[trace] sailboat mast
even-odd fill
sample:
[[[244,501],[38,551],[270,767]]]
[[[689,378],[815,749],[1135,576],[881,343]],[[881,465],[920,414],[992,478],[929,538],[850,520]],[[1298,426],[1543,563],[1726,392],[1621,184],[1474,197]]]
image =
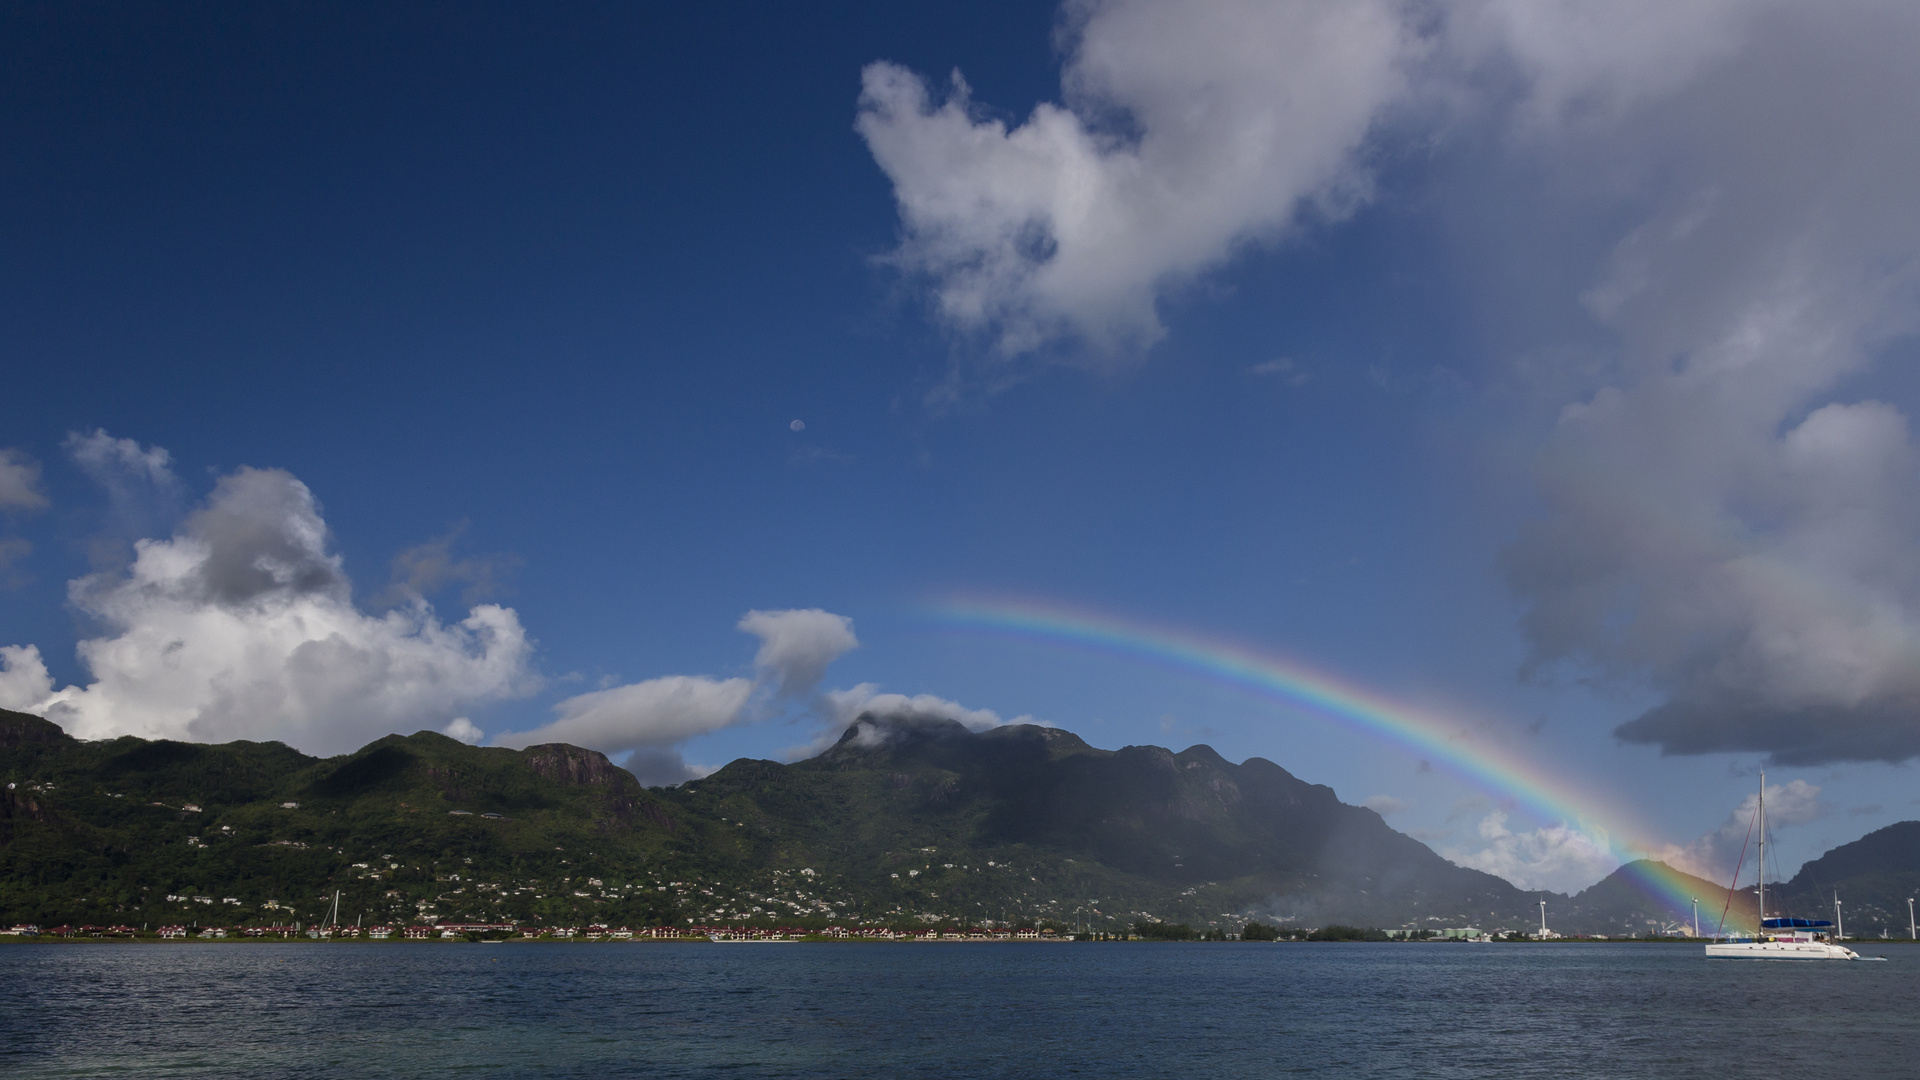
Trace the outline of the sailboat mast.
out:
[[[1758,828],[1759,836],[1757,886],[1759,912],[1758,916],[1757,935],[1764,930],[1765,913],[1764,892],[1765,860],[1764,854],[1766,833],[1766,824],[1764,806],[1765,774],[1761,768],[1758,801]]]

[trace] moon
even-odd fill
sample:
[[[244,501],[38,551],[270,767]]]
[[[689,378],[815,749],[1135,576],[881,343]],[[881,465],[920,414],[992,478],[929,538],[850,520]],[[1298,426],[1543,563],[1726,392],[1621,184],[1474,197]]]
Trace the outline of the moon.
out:
[[[790,430],[797,432],[804,430],[806,426],[802,420],[794,419],[789,425]]]

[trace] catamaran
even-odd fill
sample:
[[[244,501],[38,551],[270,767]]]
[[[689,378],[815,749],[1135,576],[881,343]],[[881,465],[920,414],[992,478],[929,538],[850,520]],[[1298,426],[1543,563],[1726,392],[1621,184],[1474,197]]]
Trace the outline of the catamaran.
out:
[[[1834,922],[1787,917],[1767,917],[1764,886],[1766,823],[1764,808],[1765,778],[1762,770],[1756,811],[1759,841],[1757,883],[1759,927],[1754,937],[1717,939],[1705,946],[1706,958],[1766,960],[1861,960],[1860,954],[1834,941]],[[1738,869],[1729,890],[1729,907],[1732,893],[1737,887]]]

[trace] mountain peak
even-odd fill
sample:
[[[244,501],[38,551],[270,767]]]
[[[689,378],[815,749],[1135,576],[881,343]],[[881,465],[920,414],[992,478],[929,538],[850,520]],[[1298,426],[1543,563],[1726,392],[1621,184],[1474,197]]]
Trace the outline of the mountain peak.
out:
[[[12,750],[32,744],[55,745],[73,741],[71,737],[56,724],[41,717],[26,713],[0,709],[0,750]]]

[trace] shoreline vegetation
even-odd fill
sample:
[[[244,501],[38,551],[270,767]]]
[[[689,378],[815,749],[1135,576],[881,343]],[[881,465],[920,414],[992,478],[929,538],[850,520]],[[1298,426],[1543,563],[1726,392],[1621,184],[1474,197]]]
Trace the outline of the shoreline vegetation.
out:
[[[844,929],[811,930],[795,927],[650,927],[637,930],[599,926],[543,928],[415,925],[407,927],[255,927],[169,926],[149,929],[128,927],[39,927],[19,925],[0,931],[0,944],[156,944],[406,943],[421,944],[527,943],[531,944],[812,942],[817,943],[1166,943],[1170,942],[1276,944],[1365,943],[1388,944],[1704,944],[1717,939],[1655,935],[1628,937],[1506,934],[1470,936],[1416,931],[1409,933],[1343,926],[1281,929],[1251,922],[1239,934],[1196,930],[1180,924],[1138,924],[1129,932],[1057,932],[1051,929]],[[1847,938],[1855,944],[1916,945],[1912,938]]]

